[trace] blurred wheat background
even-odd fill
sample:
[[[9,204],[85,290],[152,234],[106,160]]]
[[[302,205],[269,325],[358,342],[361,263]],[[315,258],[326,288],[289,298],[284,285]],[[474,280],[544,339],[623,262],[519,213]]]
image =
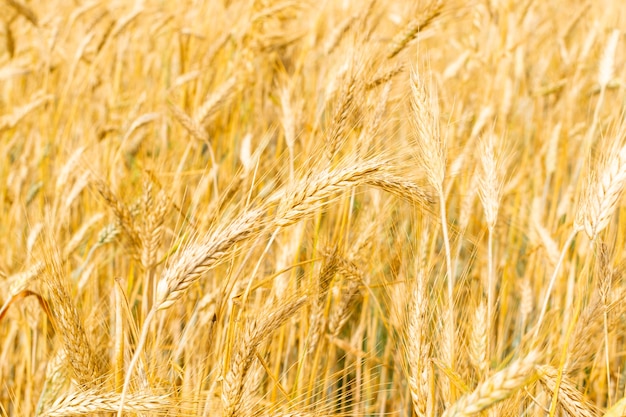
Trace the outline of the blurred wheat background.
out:
[[[626,4],[619,0],[321,1],[240,0],[50,1],[5,0],[0,2],[0,411],[2,416],[426,416],[623,416],[626,409],[626,285],[624,279],[626,224],[622,190],[626,182],[625,63]]]

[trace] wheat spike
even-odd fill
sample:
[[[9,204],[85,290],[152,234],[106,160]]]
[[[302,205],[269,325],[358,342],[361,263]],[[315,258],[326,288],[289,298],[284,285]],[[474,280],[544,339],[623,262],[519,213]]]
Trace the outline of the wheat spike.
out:
[[[120,394],[116,393],[105,393],[93,390],[78,392],[59,397],[55,402],[40,415],[40,417],[63,417],[93,415],[99,413],[109,413],[117,411],[120,401]],[[124,405],[124,411],[131,413],[164,413],[172,407],[172,403],[166,395],[155,395],[144,393],[134,393],[127,396]]]
[[[538,351],[533,351],[525,357],[514,362],[510,365],[502,370],[496,373],[483,382],[479,384],[473,392],[464,396],[444,412],[443,417],[458,417],[474,415],[486,409],[507,398],[520,389],[533,379],[535,372],[535,368],[540,358]]]
[[[238,415],[238,411],[243,407],[242,401],[244,394],[244,390],[245,382],[255,356],[256,349],[266,337],[272,333],[294,314],[307,302],[308,297],[304,296],[300,296],[286,302],[282,305],[269,312],[262,320],[254,321],[247,325],[242,337],[240,339],[238,344],[239,348],[236,352],[230,368],[224,379],[224,384],[222,398],[224,406],[224,416],[231,417]]]
[[[430,346],[428,342],[428,310],[429,306],[427,297],[425,277],[420,270],[415,278],[416,282],[413,297],[408,313],[408,324],[404,335],[409,367],[409,387],[414,408],[418,416],[426,416],[426,411],[427,405],[429,372],[428,359]]]
[[[578,229],[584,229],[591,240],[595,239],[600,232],[607,226],[626,182],[626,145],[617,150],[612,152],[609,149],[609,155],[607,159],[601,162],[600,166],[591,177],[587,186],[584,197],[579,204],[575,227]],[[622,139],[626,133],[626,129],[622,129],[620,133],[620,139]]]
[[[572,416],[589,417],[595,417],[597,414],[595,408],[586,400],[581,392],[575,387],[574,383],[565,376],[561,377],[558,384],[559,392],[555,392],[557,384],[558,370],[551,366],[546,365],[538,366],[538,373],[541,383],[549,390],[552,395],[558,395],[558,401],[562,408],[566,410],[568,414]]]
[[[42,280],[49,293],[49,304],[54,316],[54,325],[62,338],[65,351],[70,359],[69,363],[75,379],[82,387],[91,388],[97,386],[104,372],[101,363],[97,358],[86,334],[83,322],[73,301],[70,296],[59,256],[54,248],[50,245],[46,245],[47,258],[45,262],[45,267],[42,273]]]
[[[443,2],[439,0],[435,0],[429,5],[420,17],[412,20],[406,25],[404,29],[395,36],[391,42],[390,49],[388,56],[389,59],[393,58],[401,52],[407,45],[411,41],[423,30],[434,22],[433,21],[442,13]]]

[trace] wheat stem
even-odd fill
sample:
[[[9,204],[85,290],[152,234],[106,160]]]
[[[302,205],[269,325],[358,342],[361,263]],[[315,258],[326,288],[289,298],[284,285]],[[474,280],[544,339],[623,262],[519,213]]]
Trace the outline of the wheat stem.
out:
[[[560,268],[563,262],[568,249],[575,237],[579,230],[576,227],[571,233],[567,239],[562,250],[549,282],[543,301],[542,306],[539,317],[535,326],[534,338],[536,339],[539,333],[547,308],[551,295],[552,291],[557,279]]]
[[[130,383],[134,369],[139,359],[142,350],[146,342],[151,324],[158,310],[153,307],[145,318],[143,325],[141,334],[133,355],[128,367],[120,396],[119,407],[117,413],[117,417],[121,417],[124,410],[124,404],[126,396]]]

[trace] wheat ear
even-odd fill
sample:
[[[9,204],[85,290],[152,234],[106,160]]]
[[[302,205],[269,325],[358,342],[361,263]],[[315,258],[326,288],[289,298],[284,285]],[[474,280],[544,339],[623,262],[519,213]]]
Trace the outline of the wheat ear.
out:
[[[327,319],[325,315],[325,309],[331,282],[337,272],[339,263],[337,249],[332,252],[325,255],[324,263],[320,271],[318,278],[315,283],[315,295],[314,302],[312,303],[309,328],[306,345],[306,352],[311,353],[316,349],[321,335],[326,325]]]
[[[92,415],[99,413],[108,413],[115,412],[121,403],[121,399],[120,394],[113,392],[104,393],[93,390],[82,391],[60,397],[39,417],[62,417]],[[172,403],[167,396],[163,396],[140,393],[133,393],[126,398],[124,403],[123,410],[134,414],[139,413],[164,413],[172,407]]]
[[[300,296],[286,302],[269,313],[260,321],[254,321],[247,326],[243,336],[238,344],[239,348],[236,352],[230,369],[224,379],[224,385],[222,397],[225,417],[234,417],[243,405],[242,402],[246,377],[255,357],[256,348],[261,344],[263,340],[281,326],[307,302],[307,296]]]
[[[559,379],[558,374],[558,370],[551,366],[546,365],[538,366],[538,374],[542,385],[553,395],[557,395],[559,403],[563,409],[565,409],[569,415],[583,417],[595,417],[596,413],[592,405],[586,400],[581,392],[577,389],[572,381],[564,375]],[[558,393],[554,391],[557,389],[557,379],[558,381]]]
[[[426,329],[428,329],[428,304],[426,278],[420,269],[417,274],[416,279],[416,286],[413,293],[413,299],[410,306],[407,328],[405,334],[405,344],[407,348],[409,371],[409,387],[414,408],[418,416],[422,417],[426,416],[428,392],[428,375],[429,369],[428,362],[428,358],[430,346],[427,342],[427,338]]]
[[[532,380],[535,374],[535,368],[540,357],[538,351],[533,351],[525,357],[518,360],[504,369],[496,373],[483,382],[479,384],[475,390],[471,393],[462,397],[453,405],[444,412],[443,417],[455,417],[470,416],[478,413],[507,398],[514,393],[525,386],[528,382]]]
[[[601,162],[598,170],[592,175],[583,198],[578,208],[575,229],[584,229],[588,235],[590,239],[594,240],[597,236],[608,224],[626,182],[626,146],[624,146],[616,152],[609,151],[609,158]],[[626,129],[621,129],[623,130],[620,134],[620,143],[626,136]]]
[[[487,320],[488,322],[487,310],[484,302],[482,302],[475,311],[473,325],[470,340],[469,358],[471,364],[475,369],[480,377],[483,377],[487,375],[488,367],[487,346],[488,342],[487,331],[488,327]]]
[[[49,292],[49,305],[54,314],[56,329],[63,338],[64,348],[70,358],[70,364],[77,382],[82,386],[90,388],[97,385],[97,379],[103,375],[103,370],[95,356],[93,349],[85,332],[83,323],[77,310],[69,295],[58,255],[54,248],[49,245],[45,249],[47,253],[46,267],[43,272],[43,281]]]
[[[404,29],[395,36],[392,40],[390,50],[388,57],[390,59],[394,57],[404,50],[407,44],[411,41],[424,29],[429,25],[441,14],[442,10],[443,2],[439,0],[434,0],[424,12],[422,16],[412,20],[406,25]]]

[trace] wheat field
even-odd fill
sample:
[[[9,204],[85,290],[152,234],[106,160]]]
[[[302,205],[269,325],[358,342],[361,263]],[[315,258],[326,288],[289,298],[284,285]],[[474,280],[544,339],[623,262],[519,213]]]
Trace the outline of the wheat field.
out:
[[[626,4],[619,0],[447,0],[222,0],[66,1],[4,0],[0,8],[0,416],[209,416],[213,417],[436,416],[626,416],[626,219],[622,191],[626,183]]]

